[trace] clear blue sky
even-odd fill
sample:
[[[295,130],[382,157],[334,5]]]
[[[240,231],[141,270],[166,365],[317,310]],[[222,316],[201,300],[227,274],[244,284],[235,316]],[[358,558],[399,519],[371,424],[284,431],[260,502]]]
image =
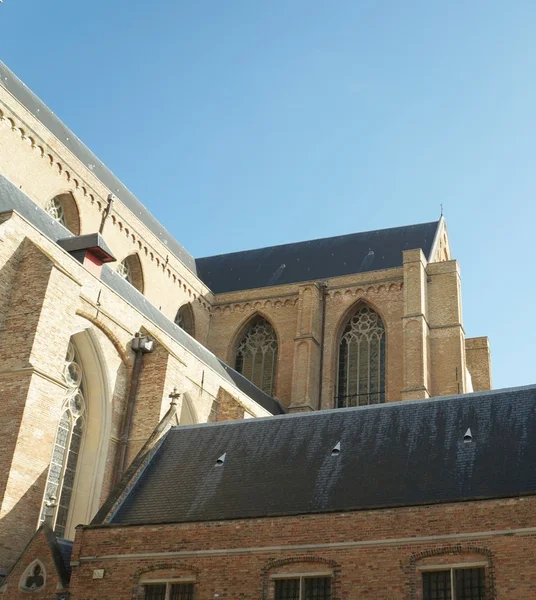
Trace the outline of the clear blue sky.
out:
[[[170,230],[193,255],[197,256],[437,219],[443,202],[453,251],[462,269],[465,325],[467,336],[490,335],[495,388],[534,382],[536,326],[534,320],[534,227],[536,187],[536,2],[532,0],[417,0],[91,0],[6,0],[0,6],[0,58],[48,104]]]

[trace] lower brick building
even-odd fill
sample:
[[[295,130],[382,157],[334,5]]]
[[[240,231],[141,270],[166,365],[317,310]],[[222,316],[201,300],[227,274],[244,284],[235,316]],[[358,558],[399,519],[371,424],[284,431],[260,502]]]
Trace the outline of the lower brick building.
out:
[[[536,445],[532,436],[536,426],[536,385],[526,387],[419,401],[172,428],[146,446],[90,525],[78,527],[74,547],[61,551],[46,524],[36,535],[4,584],[4,599],[27,598],[21,587],[37,578],[32,570],[38,565],[43,598],[69,597],[78,600],[203,600],[207,599],[318,600],[499,600],[526,600],[536,598]]]

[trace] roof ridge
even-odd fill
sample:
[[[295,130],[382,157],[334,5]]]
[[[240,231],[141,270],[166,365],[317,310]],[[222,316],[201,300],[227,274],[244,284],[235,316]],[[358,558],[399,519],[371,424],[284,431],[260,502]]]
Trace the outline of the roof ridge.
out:
[[[286,419],[313,418],[331,414],[349,413],[373,410],[384,410],[398,408],[402,406],[409,406],[467,400],[475,399],[509,393],[514,393],[525,390],[536,389],[536,383],[527,385],[505,388],[445,396],[436,396],[425,399],[405,400],[394,401],[355,407],[322,409],[305,412],[289,413],[262,417],[214,422],[201,423],[190,425],[176,425],[171,427],[169,431],[176,431],[190,429],[236,425],[248,423],[252,424],[262,422]]]
[[[358,235],[365,235],[378,232],[390,231],[409,228],[410,227],[417,227],[440,223],[440,219],[431,221],[383,228],[373,229],[323,237],[271,245],[261,247],[222,253],[209,256],[198,257],[194,260],[199,261],[218,257],[235,255],[264,250],[275,248],[282,248],[288,246],[294,246],[298,245],[337,239],[338,238],[346,238]]]

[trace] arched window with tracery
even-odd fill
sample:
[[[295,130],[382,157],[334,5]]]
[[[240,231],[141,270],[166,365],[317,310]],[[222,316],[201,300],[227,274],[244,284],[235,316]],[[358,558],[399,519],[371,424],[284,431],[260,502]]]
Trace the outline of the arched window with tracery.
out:
[[[45,490],[45,495],[42,508],[40,522],[44,521],[47,516],[52,520],[53,528],[58,537],[64,537],[72,498],[78,461],[85,424],[86,411],[84,376],[79,357],[74,345],[70,342],[66,356],[63,374],[63,379],[66,386],[60,421],[58,427]]]
[[[143,293],[144,283],[141,262],[137,254],[133,254],[128,256],[119,263],[116,268],[118,274],[127,281],[140,292]]]
[[[380,317],[371,307],[360,305],[350,318],[343,331],[339,346],[338,375],[336,401],[336,406],[340,408],[358,406],[381,403],[385,401],[385,327]]]
[[[247,378],[268,395],[274,395],[276,378],[278,346],[277,337],[274,329],[270,323],[261,316],[257,316],[251,321],[239,343],[236,358],[236,370]]]
[[[193,312],[190,302],[180,307],[176,315],[175,320],[175,324],[185,331],[191,336],[194,337],[195,333],[195,325]]]
[[[45,206],[45,211],[53,218],[60,223],[75,235],[80,235],[80,221],[79,212],[73,196],[70,192],[57,195],[49,200]]]

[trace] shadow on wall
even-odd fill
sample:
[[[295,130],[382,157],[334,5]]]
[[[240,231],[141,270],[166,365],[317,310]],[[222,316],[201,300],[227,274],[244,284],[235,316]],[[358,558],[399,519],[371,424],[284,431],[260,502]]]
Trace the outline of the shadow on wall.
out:
[[[12,509],[6,515],[0,519],[0,574],[5,575],[15,563],[38,527],[38,521],[48,469],[45,469]]]

